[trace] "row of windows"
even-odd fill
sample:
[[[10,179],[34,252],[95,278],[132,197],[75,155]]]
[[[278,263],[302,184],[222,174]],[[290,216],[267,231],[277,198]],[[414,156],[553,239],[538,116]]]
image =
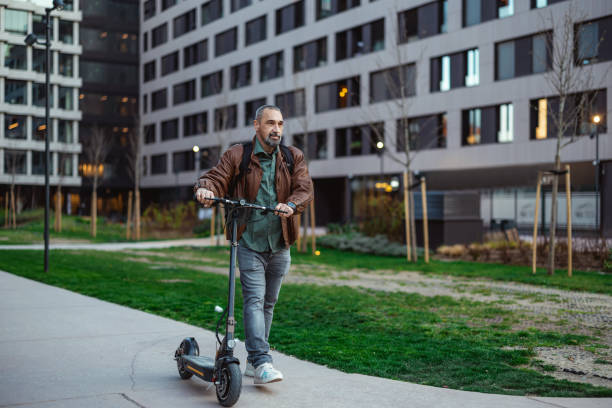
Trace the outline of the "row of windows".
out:
[[[4,174],[13,174],[17,175],[22,174],[27,174],[27,160],[28,152],[31,156],[31,175],[44,175],[45,171],[45,151],[32,151],[4,149]],[[76,154],[70,153],[58,153],[51,153],[51,172],[53,175],[68,176],[75,176],[74,172],[73,159]],[[57,172],[53,170],[57,161]]]
[[[218,19],[222,16],[223,4],[223,0],[212,0],[202,5],[202,24],[205,24],[204,21],[209,22],[212,15],[219,15]],[[144,3],[144,20],[151,18],[156,14],[157,4],[158,0],[146,0]],[[232,13],[246,7],[250,6],[253,2],[253,0],[230,0],[230,8]],[[176,4],[176,0],[161,0],[161,12]],[[203,18],[205,14],[207,18]]]
[[[28,70],[27,48],[25,45],[2,43],[2,48],[4,51],[4,67],[16,70]],[[73,77],[75,74],[75,55],[52,51],[50,55],[51,67],[50,74],[57,74],[68,77]],[[46,55],[44,49],[32,48],[32,53],[31,70],[40,73],[46,73]],[[57,73],[54,69],[54,55],[57,54],[58,62],[58,66]]]
[[[17,105],[31,105],[44,107],[46,102],[46,87],[44,83],[31,82],[32,92],[31,101],[28,100],[28,81],[4,79],[4,102],[8,104]],[[51,85],[50,106],[55,107],[53,102],[54,100],[53,93],[56,89],[58,93],[58,104],[57,108],[67,110],[75,110],[74,97],[75,88]]]
[[[214,146],[215,147],[200,148],[199,152],[195,153],[192,149],[172,153],[172,172],[177,173],[187,171],[195,171],[197,166],[201,170],[209,169],[218,163],[220,155],[220,147]],[[151,167],[149,172],[153,175],[166,174],[168,170],[168,154],[163,153],[150,156]],[[144,160],[144,176],[148,171],[147,157],[145,155]]]
[[[138,34],[122,32],[111,32],[102,29],[89,27],[80,26],[79,31],[79,37],[80,43],[86,52],[114,53],[138,55]]]
[[[22,115],[4,114],[4,139],[44,141],[45,137],[45,121],[44,117],[29,117]],[[74,143],[75,139],[74,134],[74,121],[58,119],[56,123],[57,129],[57,138],[50,142],[70,143]]]
[[[28,34],[28,21],[30,12],[22,10],[18,10],[7,8],[4,9],[4,31],[8,33],[19,35],[24,35]],[[51,41],[59,41],[66,44],[74,44],[74,22],[52,18]],[[41,38],[45,38],[46,31],[45,16],[34,14],[32,16],[33,32]],[[59,25],[57,40],[53,36],[54,31],[53,27],[57,20]]]
[[[498,143],[508,143],[514,141],[514,106],[511,102],[498,105],[478,107],[463,110],[461,116],[461,146]],[[397,119],[395,128],[396,132],[394,144],[396,152],[403,152],[407,143],[412,151],[447,147],[447,116],[445,112],[426,116]],[[335,129],[335,157],[355,156],[374,154],[379,151],[376,146],[379,141],[385,142],[385,127],[383,122],[379,122]],[[592,115],[607,111],[606,90],[600,90],[570,96],[566,102],[566,117],[572,118],[570,125],[564,129],[564,136],[589,134],[593,132]],[[559,108],[558,98],[539,98],[530,101],[530,138],[536,140],[556,137],[557,132],[556,123],[552,116],[557,116]],[[293,134],[293,144],[304,151],[307,143],[309,159],[327,159],[327,131],[318,131],[309,133],[307,138],[302,134]],[[198,114],[183,117],[183,132],[184,136],[207,132],[207,111]],[[215,130],[223,130],[227,120],[233,123],[227,127],[235,127],[237,105],[225,106],[214,111]],[[179,130],[179,119],[161,122],[161,141],[177,139]],[[245,103],[245,125],[250,125],[254,111],[257,107],[266,102],[265,98],[250,105]],[[145,143],[152,143],[156,141],[155,124],[145,126]],[[591,102],[586,110],[579,110],[575,107],[585,98]],[[600,125],[606,127],[605,119]]]

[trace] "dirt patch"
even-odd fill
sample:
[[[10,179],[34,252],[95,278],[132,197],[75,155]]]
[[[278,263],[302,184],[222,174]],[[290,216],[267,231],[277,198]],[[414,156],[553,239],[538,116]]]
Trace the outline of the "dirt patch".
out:
[[[164,280],[159,280],[159,282],[164,283],[190,283],[194,282],[192,280],[180,279],[162,279]]]

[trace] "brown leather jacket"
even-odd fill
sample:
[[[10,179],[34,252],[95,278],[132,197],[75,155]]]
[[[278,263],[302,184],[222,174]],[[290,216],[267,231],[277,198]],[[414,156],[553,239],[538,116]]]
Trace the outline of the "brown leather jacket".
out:
[[[297,208],[297,213],[303,212],[305,208],[313,199],[313,186],[304,157],[303,152],[295,147],[289,146],[294,158],[293,172],[291,176],[279,148],[276,159],[276,173],[275,180],[277,199],[279,203],[293,202]],[[228,189],[232,178],[240,172],[239,168],[242,160],[243,148],[242,144],[236,144],[228,149],[222,156],[218,164],[202,175],[194,187],[194,192],[200,186],[213,192],[216,197],[227,197]],[[236,184],[235,196],[243,198],[253,203],[257,195],[263,174],[258,157],[252,154],[245,178],[240,177]],[[289,248],[297,239],[299,232],[298,221],[296,215],[288,218],[281,218],[282,232],[286,247]],[[238,241],[246,228],[246,224],[238,227]],[[229,240],[229,228],[226,232]]]

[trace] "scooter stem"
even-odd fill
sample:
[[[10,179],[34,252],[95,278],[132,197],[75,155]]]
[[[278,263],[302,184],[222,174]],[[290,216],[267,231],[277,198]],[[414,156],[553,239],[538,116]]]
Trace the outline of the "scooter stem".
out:
[[[232,230],[231,239],[230,258],[229,281],[228,308],[227,306],[228,314],[226,324],[226,338],[228,341],[234,339],[234,335],[236,322],[234,316],[235,290],[235,275],[237,251],[238,246],[237,237],[237,219],[232,216]]]

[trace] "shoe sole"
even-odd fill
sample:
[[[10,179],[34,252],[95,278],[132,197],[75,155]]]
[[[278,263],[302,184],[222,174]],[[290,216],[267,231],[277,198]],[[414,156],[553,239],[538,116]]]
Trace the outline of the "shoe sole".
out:
[[[260,382],[255,379],[254,382],[255,385],[264,385],[272,383],[279,382],[283,380],[283,378],[278,378],[265,382]]]

